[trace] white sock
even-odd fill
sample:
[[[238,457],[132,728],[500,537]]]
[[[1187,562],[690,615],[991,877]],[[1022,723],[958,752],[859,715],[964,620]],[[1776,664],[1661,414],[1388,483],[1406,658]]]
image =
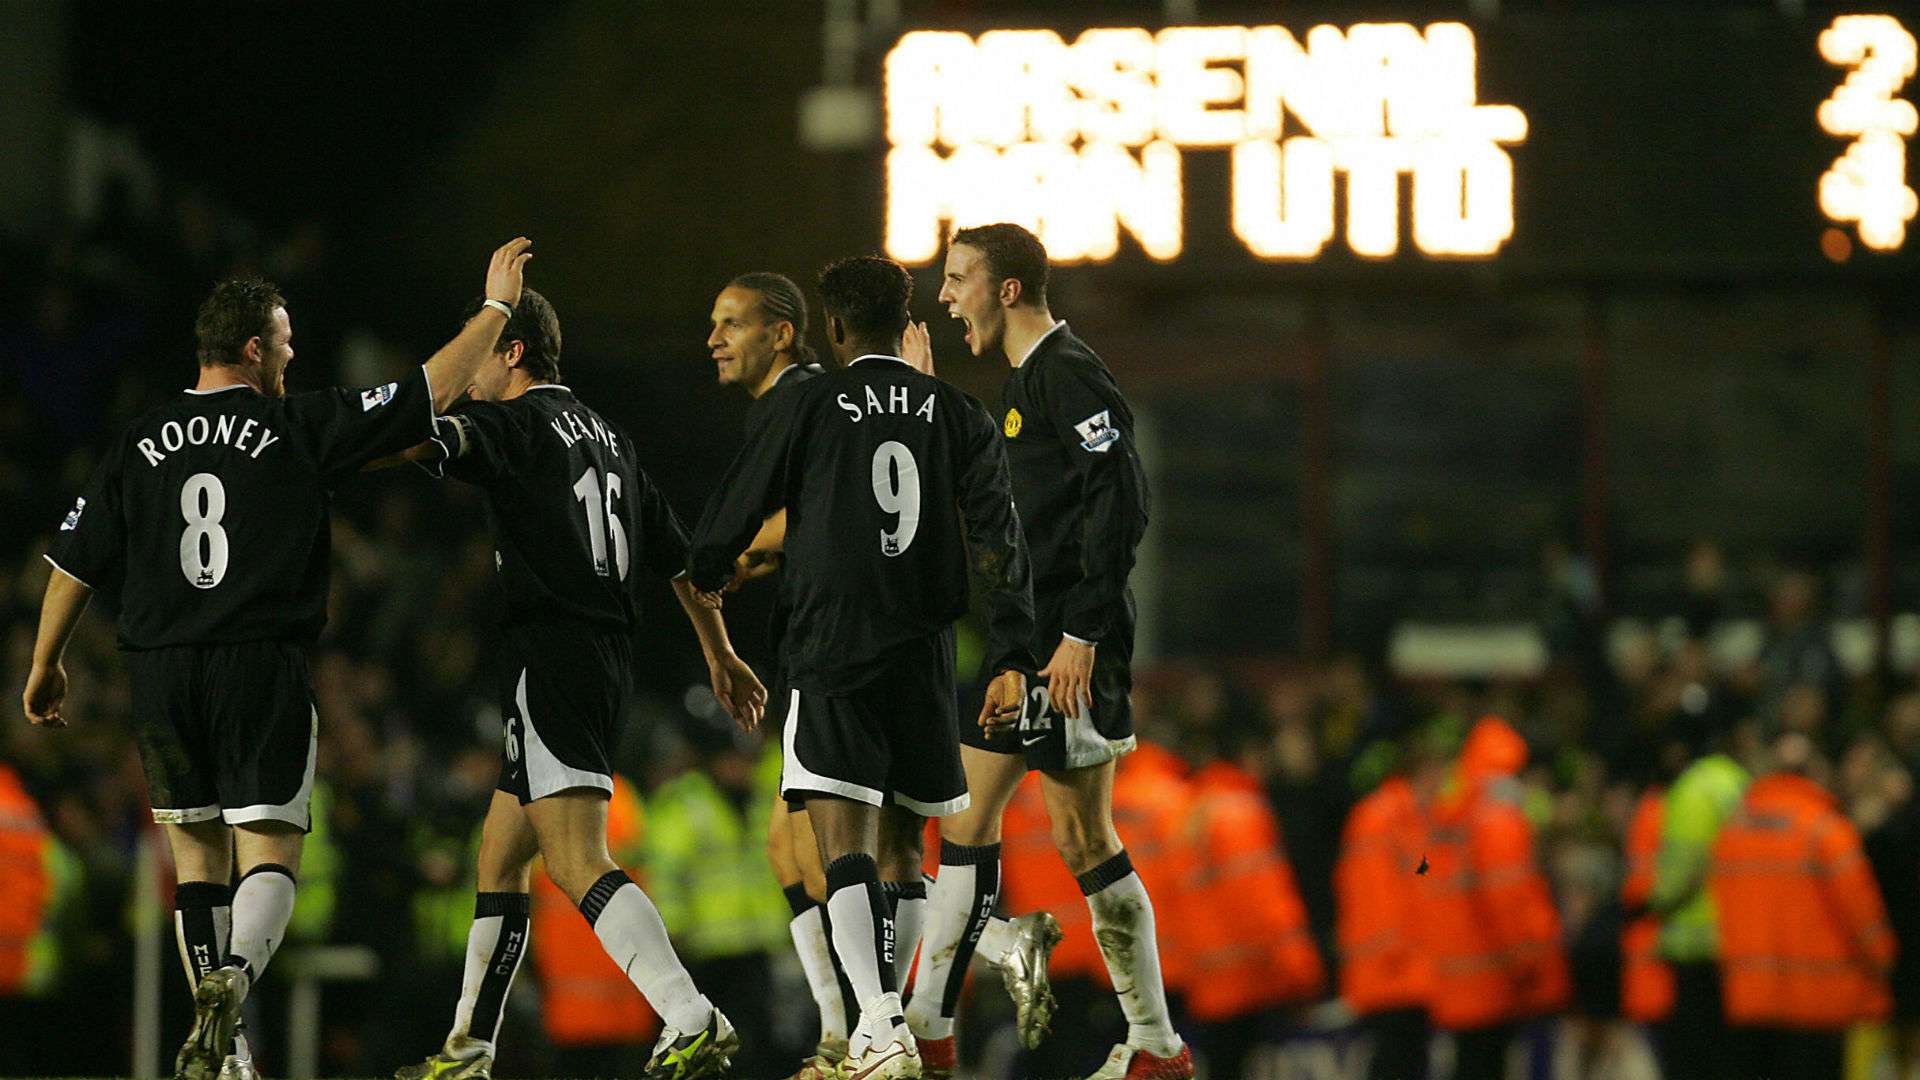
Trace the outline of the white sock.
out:
[[[927,922],[918,983],[908,1011],[909,1026],[917,1038],[942,1039],[952,1037],[958,1000],[972,956],[981,944],[998,897],[1000,873],[999,844],[971,846],[943,842],[940,871],[929,893]],[[1010,944],[1010,926],[1003,919],[999,921]]]
[[[790,929],[798,956],[821,1017],[822,1040],[845,1040],[848,1036],[845,1012],[822,917],[822,907],[816,904],[791,920]]]
[[[897,992],[893,984],[892,922],[878,880],[875,860],[868,854],[843,855],[826,868],[829,888],[828,904],[834,949],[861,1005],[861,1019],[850,1036],[849,1057],[857,1060],[874,1040],[886,1040],[886,1033],[874,1029],[875,1011],[886,1009],[889,997],[894,1008],[899,1009]],[[899,1015],[882,1018],[886,1024],[904,1024],[904,1010]]]
[[[445,1046],[466,1051],[478,1049],[490,1054],[494,1051],[507,996],[528,947],[531,897],[526,893],[483,892],[476,895],[475,916],[468,938],[461,994],[452,1028]]]
[[[233,892],[231,933],[229,945],[230,962],[242,963],[249,977],[243,983],[241,995],[243,999],[266,969],[276,951],[284,941],[295,903],[296,883],[291,871],[279,864],[260,864],[248,871]]]
[[[1017,938],[1010,920],[995,916],[989,919],[981,932],[974,954],[994,968],[1002,967],[1014,948]]]
[[[1093,929],[1129,1027],[1128,1044],[1163,1058],[1176,1055],[1183,1044],[1171,1023],[1160,966],[1153,908],[1148,893],[1124,851],[1078,878],[1092,914]]]
[[[927,884],[923,878],[907,883],[889,883],[889,888],[895,895],[893,917],[895,932],[894,955],[895,986],[902,990],[906,987],[922,937],[928,901]]]
[[[709,1022],[714,1006],[699,991],[669,942],[668,932],[655,906],[622,870],[608,872],[591,887],[579,906],[606,950],[668,1026],[682,1032],[696,1032]]]

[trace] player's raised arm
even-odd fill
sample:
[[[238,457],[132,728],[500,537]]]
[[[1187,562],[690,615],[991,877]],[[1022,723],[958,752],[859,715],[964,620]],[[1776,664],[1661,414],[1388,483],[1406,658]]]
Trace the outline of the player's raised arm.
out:
[[[456,336],[425,362],[426,373],[431,386],[435,411],[443,412],[464,395],[483,361],[492,354],[494,346],[514,307],[520,302],[525,265],[532,258],[530,238],[518,237],[499,247],[492,255],[485,281],[485,306]]]

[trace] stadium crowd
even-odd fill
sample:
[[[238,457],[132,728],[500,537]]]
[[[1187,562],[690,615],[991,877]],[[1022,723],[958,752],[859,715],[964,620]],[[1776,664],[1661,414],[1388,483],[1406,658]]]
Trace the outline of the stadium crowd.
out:
[[[1819,578],[1796,572],[1735,586],[1711,543],[1698,546],[1656,632],[1609,634],[1578,596],[1544,590],[1538,620],[1552,655],[1538,677],[1485,681],[1396,679],[1375,659],[1174,659],[1141,670],[1135,692],[1142,747],[1122,764],[1115,801],[1123,837],[1154,893],[1170,988],[1210,1076],[1280,1075],[1284,1059],[1316,1075],[1364,1076],[1371,1050],[1416,1051],[1399,1069],[1425,1068],[1427,1023],[1454,1036],[1434,1043],[1452,1076],[1492,1075],[1509,1056],[1532,1076],[1648,1075],[1656,1054],[1675,1076],[1737,1075],[1746,1054],[1816,1077],[1847,1061],[1920,1061],[1920,819],[1912,777],[1920,762],[1920,694],[1907,681],[1851,676],[1833,652]],[[366,945],[387,975],[327,989],[321,1045],[323,1074],[379,1075],[438,1039],[472,911],[474,850],[499,756],[483,612],[492,562],[472,494],[407,477],[342,494],[330,623],[312,662],[322,726],[316,823],[292,931],[300,944]],[[46,570],[40,554],[105,431],[178,382],[179,327],[153,325],[143,311],[190,308],[198,297],[161,297],[237,267],[258,267],[325,312],[324,241],[309,229],[269,238],[200,197],[180,197],[162,226],[122,217],[114,205],[35,256],[43,271],[0,325],[0,601],[7,606],[0,683],[18,701]],[[7,1072],[102,1075],[124,1069],[131,1033],[134,899],[171,881],[136,882],[137,853],[153,832],[127,717],[127,685],[108,619],[90,617],[72,648],[74,728],[54,733],[0,723],[0,1028]],[[654,897],[690,966],[744,1033],[740,1075],[783,1075],[813,1044],[811,1006],[787,939],[788,911],[762,852],[778,747],[737,736],[707,698],[642,694],[613,807],[614,848]],[[1038,793],[1025,790],[1007,817],[1005,907],[1054,910],[1069,931],[1053,962],[1062,1014],[1039,1052],[1019,1050],[992,980],[977,980],[961,1061],[979,1075],[1083,1074],[1122,1028],[1076,884],[1054,855]],[[531,975],[512,1000],[498,1068],[505,1075],[614,1075],[639,1068],[654,1021],[555,890],[535,902]],[[1753,656],[1733,663],[1711,646],[1727,615],[1759,602],[1765,635]],[[342,379],[379,373],[387,349],[347,332],[304,347],[339,354]],[[285,999],[268,997],[253,1024],[273,1070]],[[1697,1045],[1724,1006],[1736,1036],[1720,1047]],[[169,1032],[187,1003],[168,977]]]

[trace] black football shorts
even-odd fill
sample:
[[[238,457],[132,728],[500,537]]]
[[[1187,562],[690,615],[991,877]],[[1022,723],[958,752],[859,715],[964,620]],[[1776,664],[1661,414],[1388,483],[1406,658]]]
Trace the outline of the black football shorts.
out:
[[[961,727],[963,744],[997,753],[1025,755],[1029,770],[1062,771],[1099,765],[1117,758],[1132,750],[1136,744],[1133,728],[1130,665],[1124,660],[1109,659],[1096,650],[1091,688],[1092,704],[1089,717],[1067,717],[1049,701],[1047,682],[1029,674],[1026,697],[1018,727],[990,736],[970,717]]]
[[[308,830],[317,745],[317,721],[304,646],[284,641],[251,642],[173,646],[127,652],[134,724],[156,823],[183,824],[219,819],[233,825],[272,820]]]
[[[624,714],[632,683],[632,649],[630,635],[573,622],[512,625],[501,630],[503,745],[498,789],[516,796],[523,805],[568,789],[593,788],[612,793],[613,756],[624,728]]]
[[[896,649],[874,679],[855,690],[837,695],[789,688],[783,728],[782,795],[792,802],[819,795],[843,797],[875,806],[898,805],[926,817],[947,816],[968,806],[967,784],[960,760],[953,633],[949,629]]]

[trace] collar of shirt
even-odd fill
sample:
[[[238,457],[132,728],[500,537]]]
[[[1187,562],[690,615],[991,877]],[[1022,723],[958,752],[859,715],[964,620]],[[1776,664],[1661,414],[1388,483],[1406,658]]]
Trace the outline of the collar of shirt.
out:
[[[1015,367],[1023,367],[1040,346],[1052,336],[1067,326],[1066,320],[1062,319],[1056,321],[1048,331],[1041,335],[1019,360]]]
[[[206,390],[202,390],[194,388],[188,388],[184,392],[191,395],[200,396],[208,396],[238,389],[252,389],[248,384],[240,383],[234,383],[224,386]]]
[[[775,377],[772,384],[768,389],[770,390],[777,386],[794,371],[799,369],[811,367],[812,365],[797,363],[793,363],[782,370],[779,375]]]
[[[527,387],[527,391],[542,390],[553,390],[564,391],[571,393],[570,388],[562,384],[544,383],[531,385]]]
[[[865,360],[872,359],[890,360],[911,367],[903,358],[886,354],[864,354],[854,359],[849,365],[857,364]]]

